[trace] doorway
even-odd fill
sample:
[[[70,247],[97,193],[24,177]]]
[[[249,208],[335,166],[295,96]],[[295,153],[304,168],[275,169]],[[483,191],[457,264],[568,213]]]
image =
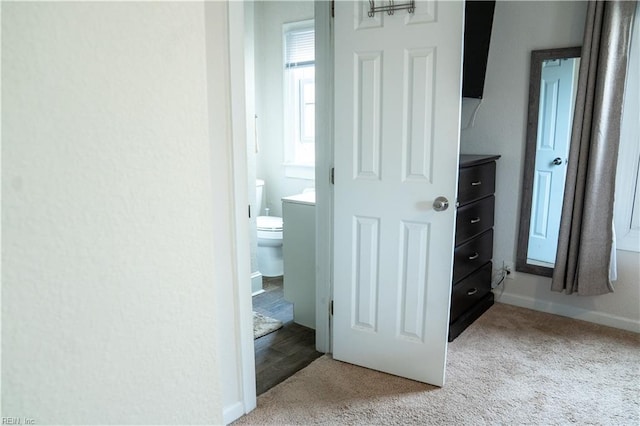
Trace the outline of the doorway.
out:
[[[303,247],[304,241],[291,237],[293,229],[301,230],[302,226],[294,220],[297,203],[289,200],[303,194],[312,194],[315,189],[315,156],[314,147],[315,121],[315,104],[313,40],[314,6],[313,2],[244,2],[244,13],[247,158],[247,182],[252,215],[249,232],[251,238],[252,306],[253,312],[278,322],[282,327],[254,340],[256,375],[256,391],[258,395],[307,365],[322,353],[316,351],[315,320],[315,283],[315,222],[305,224],[309,247]],[[279,221],[280,227],[271,229],[264,224]],[[307,265],[300,275],[300,268],[291,268],[294,263]],[[307,254],[313,259],[299,260],[300,254]],[[301,293],[300,287],[308,289]],[[288,235],[286,229],[292,230]]]

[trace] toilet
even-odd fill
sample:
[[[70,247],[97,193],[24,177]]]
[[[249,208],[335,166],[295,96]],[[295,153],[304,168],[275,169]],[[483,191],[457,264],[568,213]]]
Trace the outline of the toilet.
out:
[[[277,277],[283,275],[283,258],[282,253],[283,231],[283,221],[281,217],[269,216],[267,211],[266,216],[258,216],[256,220],[257,230],[257,241],[258,249],[257,253],[258,267],[261,274],[266,277]],[[256,179],[256,203],[258,214],[262,214],[262,204],[264,185],[264,181],[260,179]]]

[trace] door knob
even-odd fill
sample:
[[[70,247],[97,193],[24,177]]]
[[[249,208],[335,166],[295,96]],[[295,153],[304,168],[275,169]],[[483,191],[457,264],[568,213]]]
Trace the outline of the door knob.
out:
[[[433,207],[435,211],[444,211],[448,209],[449,203],[448,199],[442,196],[440,196],[435,199],[433,203]]]
[[[561,165],[562,163],[562,159],[560,157],[558,157],[556,158],[552,161],[553,166],[554,165]]]

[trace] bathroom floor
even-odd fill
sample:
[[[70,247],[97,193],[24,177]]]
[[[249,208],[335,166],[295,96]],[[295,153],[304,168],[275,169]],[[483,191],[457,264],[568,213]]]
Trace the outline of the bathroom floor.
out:
[[[283,299],[283,277],[271,278],[263,277],[263,288],[265,292],[253,297],[253,307],[254,311],[277,319],[283,322],[283,327],[254,341],[256,365],[256,391],[259,395],[281,382],[309,364],[323,354],[315,350],[315,330],[300,325],[293,322],[293,305]]]

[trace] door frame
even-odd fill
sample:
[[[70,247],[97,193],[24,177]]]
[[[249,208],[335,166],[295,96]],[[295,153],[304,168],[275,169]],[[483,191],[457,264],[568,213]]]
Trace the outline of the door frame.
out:
[[[334,128],[333,124],[334,106],[334,69],[332,1],[315,1],[316,74],[316,139],[315,146],[316,164],[315,168],[316,208],[316,350],[327,353],[332,352],[330,307],[333,296],[333,270],[332,266],[333,252],[333,194],[332,171],[334,159]]]
[[[229,304],[229,315],[233,318],[232,323],[235,329],[235,340],[232,344],[235,356],[233,361],[220,357],[219,371],[235,371],[235,383],[220,383],[220,391],[233,393],[229,401],[223,402],[223,422],[228,424],[256,408],[257,402],[255,375],[255,354],[253,334],[253,312],[252,303],[249,226],[247,214],[248,198],[248,178],[246,122],[245,66],[244,49],[245,9],[243,2],[227,2],[228,60],[228,75],[230,84],[227,94],[229,101],[228,119],[231,125],[231,146],[229,150],[231,174],[230,178],[233,203],[229,208],[234,225],[232,230],[235,243],[232,264],[234,270],[232,299]],[[209,11],[205,2],[205,18]],[[218,324],[220,328],[229,326],[229,324]]]
[[[244,44],[244,2],[229,2],[228,20],[230,69],[230,99],[232,134],[231,161],[233,172],[231,177],[233,196],[236,202],[231,207],[235,220],[234,231],[236,240],[234,266],[235,271],[234,285],[237,290],[233,293],[234,322],[241,325],[236,336],[236,356],[235,365],[222,365],[221,368],[235,368],[238,372],[239,400],[228,407],[224,407],[224,422],[228,424],[256,407],[254,342],[252,328],[248,326],[252,321],[251,295],[248,260],[250,256],[248,228],[246,217],[246,202],[248,198],[247,175],[247,153],[245,115]],[[333,189],[330,179],[333,160],[333,55],[331,1],[316,1],[314,5],[316,40],[316,74],[316,93],[321,94],[316,101],[316,220],[316,349],[321,352],[331,352],[330,304],[332,297],[333,211]]]

